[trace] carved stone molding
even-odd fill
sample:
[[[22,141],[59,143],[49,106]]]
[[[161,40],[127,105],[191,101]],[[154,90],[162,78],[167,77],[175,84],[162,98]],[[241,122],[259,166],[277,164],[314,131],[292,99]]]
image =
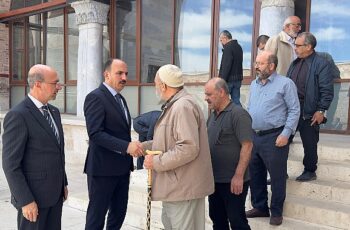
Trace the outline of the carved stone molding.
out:
[[[289,7],[294,8],[294,1],[296,0],[260,0],[261,4],[261,8],[270,7],[272,6],[277,7]]]
[[[77,25],[85,24],[90,23],[98,23],[103,25],[107,24],[107,18],[109,9],[109,5],[108,5],[98,2],[90,0],[81,0],[83,1],[78,1],[71,3],[71,5],[75,10],[76,17],[76,21]]]

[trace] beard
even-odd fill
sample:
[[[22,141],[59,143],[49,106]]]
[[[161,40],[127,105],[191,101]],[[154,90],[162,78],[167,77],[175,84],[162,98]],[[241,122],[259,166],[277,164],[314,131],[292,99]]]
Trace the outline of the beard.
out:
[[[263,80],[268,78],[270,75],[268,72],[264,71],[260,71],[258,72],[257,70],[257,74],[256,74],[259,79],[263,79]]]
[[[166,101],[163,99],[162,100],[162,96],[160,90],[159,92],[159,88],[158,90],[157,87],[155,91],[158,102],[158,104],[162,104]]]

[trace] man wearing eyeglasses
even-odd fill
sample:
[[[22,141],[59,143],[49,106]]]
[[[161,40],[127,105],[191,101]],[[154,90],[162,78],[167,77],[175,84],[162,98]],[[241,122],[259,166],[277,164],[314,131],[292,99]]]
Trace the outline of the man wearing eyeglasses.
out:
[[[20,103],[9,111],[4,119],[3,152],[2,158],[3,162],[3,167],[9,186],[11,193],[11,202],[18,211],[17,218],[18,229],[35,229],[39,230],[54,229],[61,229],[62,206],[68,195],[67,184],[67,179],[65,171],[64,138],[59,109],[47,103],[55,99],[61,87],[56,71],[48,66],[39,64],[34,66],[29,70],[28,77],[28,82],[30,89],[28,96]]]
[[[294,51],[294,41],[298,34],[301,30],[301,21],[299,17],[295,16],[290,16],[284,21],[283,26],[283,30],[279,34],[275,36],[270,38],[267,42],[265,46],[265,50],[270,51],[277,56],[279,62],[276,70],[278,74],[285,76],[287,72],[291,62],[297,57]]]
[[[277,56],[268,51],[264,51],[256,57],[256,71],[259,77],[251,83],[250,90],[250,97],[248,105],[248,111],[252,119],[252,127],[254,131],[252,157],[249,165],[251,198],[253,209],[246,212],[247,218],[265,217],[269,217],[271,211],[270,225],[278,225],[282,224],[283,218],[283,207],[286,194],[286,185],[287,161],[289,149],[289,143],[288,139],[291,134],[295,132],[298,122],[300,110],[296,86],[291,80],[276,73],[276,68],[278,64]],[[269,213],[268,201],[267,180],[266,182],[267,170],[271,178],[271,189],[272,193]]]
[[[331,65],[326,59],[315,52],[317,41],[313,34],[308,32],[304,32],[299,34],[295,42],[295,51],[298,57],[297,59],[293,61],[288,71],[287,76],[293,80],[297,86],[299,99],[301,110],[300,117],[297,130],[300,132],[300,136],[303,144],[304,152],[303,165],[304,163],[304,170],[301,175],[296,178],[296,180],[301,182],[306,181],[315,180],[317,177],[315,172],[317,168],[318,157],[317,152],[317,144],[319,140],[319,125],[326,121],[324,114],[329,107],[333,99],[333,75],[331,71]]]

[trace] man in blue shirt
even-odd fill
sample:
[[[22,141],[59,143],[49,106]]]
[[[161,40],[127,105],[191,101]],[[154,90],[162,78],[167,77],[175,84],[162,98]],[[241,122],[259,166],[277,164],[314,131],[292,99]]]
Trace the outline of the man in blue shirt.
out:
[[[266,178],[268,170],[271,178],[271,188],[272,192],[270,208],[271,212],[270,225],[280,225],[283,219],[282,215],[284,202],[286,195],[286,187],[287,161],[289,149],[288,137],[295,132],[297,126],[300,113],[300,109],[296,86],[292,80],[277,74],[276,69],[278,63],[277,56],[265,50],[256,57],[256,71],[259,77],[251,83],[250,90],[250,98],[248,106],[248,111],[252,118],[252,127],[254,131],[252,158],[249,166],[250,168],[251,182],[250,182],[252,209],[246,212],[247,218],[260,217],[266,217],[270,216],[268,205],[267,187]]]

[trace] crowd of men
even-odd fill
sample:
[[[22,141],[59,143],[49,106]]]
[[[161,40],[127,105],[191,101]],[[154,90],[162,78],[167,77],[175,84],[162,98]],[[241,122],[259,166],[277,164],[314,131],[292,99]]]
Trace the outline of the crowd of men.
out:
[[[127,210],[130,175],[134,168],[133,157],[144,157],[139,165],[153,171],[152,200],[162,201],[162,221],[165,229],[184,229],[201,230],[205,228],[205,196],[209,198],[209,213],[214,229],[250,229],[247,218],[270,217],[270,225],[280,225],[283,221],[283,206],[286,196],[287,162],[291,138],[298,129],[304,148],[304,171],[295,180],[302,182],[316,179],[317,159],[317,147],[320,125],[326,121],[325,114],[333,99],[333,83],[332,66],[329,60],[315,52],[316,38],[309,32],[300,33],[301,23],[299,17],[291,16],[285,20],[282,31],[275,37],[260,36],[257,42],[259,49],[255,64],[257,76],[250,85],[250,97],[247,109],[242,108],[240,101],[240,89],[242,78],[242,48],[227,30],[220,32],[220,40],[223,46],[223,55],[218,77],[209,80],[205,85],[205,99],[211,112],[207,120],[194,98],[186,91],[182,72],[179,67],[169,64],[160,67],[155,76],[155,92],[162,105],[161,112],[154,113],[154,118],[138,122],[152,131],[143,130],[144,136],[143,142],[131,140],[131,126],[132,122],[127,103],[121,93],[127,81],[128,65],[120,59],[109,59],[104,66],[104,83],[87,95],[84,104],[84,112],[89,140],[89,145],[84,170],[87,175],[89,201],[85,229],[118,229],[122,226]],[[64,137],[59,110],[47,102],[55,98],[61,87],[56,71],[47,65],[35,65],[30,70],[28,76],[30,91],[27,98],[8,112],[4,121],[3,148],[3,167],[11,192],[11,202],[18,210],[18,229],[61,229],[62,205],[68,194],[64,155]],[[250,187],[252,210],[245,211],[245,201]],[[267,173],[271,176],[271,202],[268,206]],[[145,155],[145,150],[161,151],[159,155]]]

